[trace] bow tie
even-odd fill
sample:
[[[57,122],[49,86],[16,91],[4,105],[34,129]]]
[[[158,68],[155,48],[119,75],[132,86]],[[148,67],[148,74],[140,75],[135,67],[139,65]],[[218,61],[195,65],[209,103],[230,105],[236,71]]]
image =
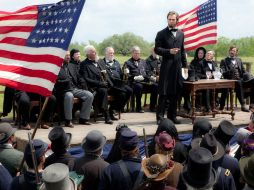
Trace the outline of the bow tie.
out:
[[[170,32],[177,32],[177,29],[173,28],[170,28]]]

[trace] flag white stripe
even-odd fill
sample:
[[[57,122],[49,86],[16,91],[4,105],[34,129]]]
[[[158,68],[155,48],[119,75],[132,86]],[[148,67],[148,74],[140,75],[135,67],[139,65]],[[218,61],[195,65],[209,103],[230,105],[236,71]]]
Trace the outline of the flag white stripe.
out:
[[[10,72],[2,71],[0,71],[0,78],[5,78],[3,79],[11,80],[16,82],[25,83],[23,84],[36,85],[42,87],[49,90],[49,91],[53,91],[52,90],[54,86],[54,82],[53,84],[51,81],[37,77],[29,77],[14,73]]]
[[[179,19],[179,23],[180,22],[184,20],[189,18],[187,17],[189,17],[198,10],[195,10],[186,15],[182,17],[180,15]]]
[[[197,41],[193,43],[187,44],[185,46],[186,49],[193,46],[198,45],[198,44],[206,41],[210,41],[217,40],[217,37],[211,37],[207,38],[204,38]]]
[[[213,22],[202,26],[197,27],[190,30],[187,30],[183,33],[186,35],[200,30],[204,29],[208,27],[215,26],[217,25],[217,22]]]
[[[37,20],[3,20],[5,21],[0,21],[0,26],[22,26],[20,27],[25,26],[35,26],[37,22]]]
[[[0,35],[0,40],[1,40],[7,37],[11,37],[18,38],[27,39],[29,37],[30,33],[31,32],[9,32],[11,33],[1,34]]]
[[[62,58],[65,56],[66,52],[65,50],[59,48],[53,47],[41,47],[37,48],[33,47],[21,46],[9,44],[6,44],[0,43],[0,49],[3,50],[12,52],[25,54],[30,55],[43,55],[47,54],[55,56]]]
[[[32,14],[36,14],[34,15],[38,14],[38,11],[27,11],[25,12],[18,13],[8,14],[1,14],[0,12],[0,17],[10,16],[23,15]]]
[[[50,72],[58,76],[59,68],[57,65],[45,62],[39,62],[33,63],[25,61],[15,60],[16,59],[11,59],[0,57],[0,68],[1,66],[1,65],[10,66],[16,66],[33,70],[42,70],[42,66],[43,66],[43,70]]]
[[[187,38],[185,38],[185,42],[189,42],[187,41],[192,40],[198,38],[207,34],[216,33],[217,31],[218,30],[214,29],[212,30],[201,32],[197,34]]]

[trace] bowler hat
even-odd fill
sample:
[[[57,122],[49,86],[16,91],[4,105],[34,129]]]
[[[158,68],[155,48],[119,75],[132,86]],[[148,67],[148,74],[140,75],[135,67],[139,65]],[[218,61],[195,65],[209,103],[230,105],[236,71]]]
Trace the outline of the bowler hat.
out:
[[[241,158],[239,162],[240,170],[242,176],[246,182],[248,184],[252,186],[254,186],[254,171],[253,173],[254,169],[254,154],[250,155],[252,156],[246,157]]]
[[[69,170],[68,166],[62,163],[54,163],[45,168],[43,172],[42,173],[42,178],[44,182],[42,189],[43,190],[75,190],[77,189],[77,185],[75,183],[69,176]]]
[[[243,74],[243,82],[248,82],[253,79],[254,79],[254,77],[249,73],[247,72]]]
[[[155,140],[156,144],[160,147],[161,150],[166,151],[170,151],[174,149],[175,145],[175,139],[174,139],[166,132],[164,131],[159,134],[160,135],[155,136]]]
[[[234,126],[230,121],[224,120],[220,122],[218,128],[214,131],[214,135],[218,141],[220,141],[225,148],[228,144],[230,140],[234,135],[236,131],[236,130]]]
[[[200,138],[207,133],[212,129],[212,126],[210,122],[206,119],[199,119],[197,120],[196,120],[193,126],[193,138],[192,136],[193,140],[195,138]]]
[[[59,147],[67,148],[70,143],[72,136],[72,134],[70,133],[65,133],[64,129],[62,127],[58,126],[56,127],[55,127],[49,132],[48,137],[51,142],[52,142],[52,146],[58,147],[61,148]]]
[[[165,179],[172,171],[174,167],[174,162],[170,160],[168,162],[167,157],[168,156],[161,154],[155,154],[150,157],[151,158],[146,158],[142,160],[142,168],[147,178],[148,178],[154,181],[161,181]]]
[[[214,135],[210,133],[206,133],[203,138],[194,138],[196,139],[192,140],[191,145],[192,148],[203,147],[207,149],[212,153],[213,159],[215,161],[219,159],[225,154],[225,150],[221,143],[218,141],[217,140]]]
[[[101,149],[102,149],[106,142],[106,137],[104,136],[103,135],[100,131],[96,130],[92,130],[92,132],[91,130],[83,140],[81,144],[82,148],[86,151],[84,152],[95,152]]]
[[[39,139],[35,139],[30,142],[32,143],[35,153],[35,157],[37,160],[42,156],[44,155],[48,147],[48,145],[46,143]],[[28,143],[25,148],[24,155],[25,160],[28,166],[32,166],[33,165],[32,156],[32,152],[30,146],[30,144]]]
[[[195,188],[200,188],[204,189],[212,187],[216,182],[217,177],[216,175],[216,171],[212,168],[212,164],[213,158],[211,152],[205,148],[201,147],[196,147],[198,148],[192,149],[189,152],[188,164],[184,166],[181,176],[185,183]]]
[[[131,130],[126,130],[122,131],[120,138],[120,148],[124,150],[130,151],[136,148],[137,148],[139,140],[139,139],[136,132]]]
[[[1,123],[0,126],[0,144],[6,143],[11,136],[15,133],[16,129],[11,126],[10,124],[5,122],[6,123]]]

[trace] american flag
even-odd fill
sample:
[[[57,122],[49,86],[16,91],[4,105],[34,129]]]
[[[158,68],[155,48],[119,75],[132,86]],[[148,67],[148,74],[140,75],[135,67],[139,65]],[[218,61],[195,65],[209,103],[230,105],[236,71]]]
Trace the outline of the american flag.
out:
[[[180,29],[184,32],[185,40],[184,44],[186,52],[187,51],[192,50],[197,48],[198,47],[203,45],[214,44],[217,42],[217,4],[216,0],[209,0],[201,5],[186,13],[179,16],[179,21],[177,25],[179,29]]]
[[[44,96],[50,96],[62,63],[80,15],[85,2],[85,0],[64,0],[54,4],[49,4],[29,6],[14,12],[8,12],[0,11],[0,84],[5,86],[24,91],[37,93]]]

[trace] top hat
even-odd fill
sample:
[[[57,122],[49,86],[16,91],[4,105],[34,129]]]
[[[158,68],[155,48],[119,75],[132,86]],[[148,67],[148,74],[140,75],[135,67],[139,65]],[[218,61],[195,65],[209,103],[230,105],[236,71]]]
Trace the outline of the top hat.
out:
[[[100,131],[96,130],[92,130],[92,132],[91,130],[83,140],[81,144],[82,148],[86,151],[84,152],[95,152],[101,149],[102,149],[106,142],[106,137],[104,136],[103,135]]]
[[[170,151],[174,149],[175,145],[175,139],[174,139],[166,132],[164,131],[159,134],[160,135],[155,136],[155,140],[156,144],[160,147],[161,150],[166,151]]]
[[[139,140],[139,139],[136,132],[131,130],[123,130],[120,137],[120,148],[124,150],[130,151],[136,148],[137,148]]]
[[[225,150],[221,143],[218,141],[216,139],[214,135],[210,133],[206,133],[203,138],[196,138],[191,142],[191,146],[192,148],[203,147],[207,149],[211,152],[213,157],[213,161],[215,161],[219,159],[225,154]]]
[[[69,146],[72,136],[72,134],[70,133],[65,133],[64,129],[62,127],[58,126],[56,127],[55,127],[49,132],[48,137],[51,142],[52,142],[52,146],[56,148],[67,148]]]
[[[193,126],[193,138],[192,136],[193,140],[195,138],[200,138],[207,133],[212,129],[212,126],[210,122],[206,119],[199,119],[197,120],[196,120]]]
[[[10,124],[5,122],[6,123],[1,123],[0,126],[0,144],[6,143],[11,136],[16,132],[16,129],[11,126]]]
[[[154,181],[161,181],[165,179],[172,171],[174,167],[174,162],[169,160],[168,162],[167,157],[168,156],[161,154],[155,154],[150,157],[151,158],[146,158],[142,160],[142,168],[147,178],[148,178]]]
[[[253,174],[254,168],[254,154],[250,155],[252,156],[246,157],[241,158],[239,162],[240,170],[242,176],[246,182],[248,184],[252,186],[254,186],[254,172]]]
[[[249,73],[247,72],[243,74],[243,82],[248,82],[253,79],[254,79],[254,77]]]
[[[212,168],[212,164],[213,158],[211,152],[205,148],[201,147],[196,147],[198,148],[192,149],[189,152],[188,164],[184,166],[181,176],[185,183],[195,188],[200,188],[204,189],[212,187],[216,182],[217,180],[216,171]]]
[[[69,170],[68,166],[62,163],[54,163],[45,168],[43,172],[42,173],[42,178],[44,182],[43,187],[42,185],[42,190],[75,190],[77,189],[77,185],[76,184],[69,176]]]
[[[236,131],[235,127],[234,126],[230,121],[224,120],[220,122],[218,128],[214,131],[214,135],[218,141],[220,141],[224,147],[226,147],[230,140],[234,135]]]

